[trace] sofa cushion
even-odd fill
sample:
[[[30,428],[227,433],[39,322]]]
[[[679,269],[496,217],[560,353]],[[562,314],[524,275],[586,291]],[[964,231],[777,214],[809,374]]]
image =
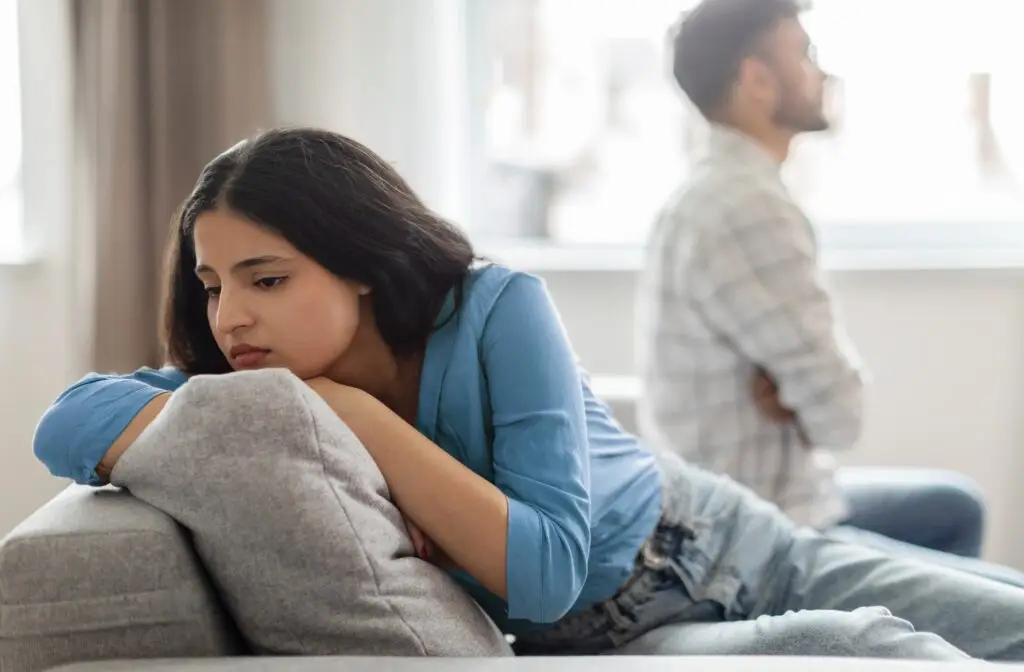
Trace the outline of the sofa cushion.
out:
[[[111,480],[178,520],[193,533],[195,545],[241,632],[256,654],[492,656],[512,654],[501,633],[473,600],[445,572],[415,556],[401,516],[392,503],[383,476],[356,436],[305,383],[281,369],[194,377],[175,393],[158,417],[117,463]]]
[[[233,654],[242,650],[182,528],[169,517],[122,491],[70,486],[0,541],[0,670],[36,671],[68,661],[99,660],[112,657],[211,656]]]

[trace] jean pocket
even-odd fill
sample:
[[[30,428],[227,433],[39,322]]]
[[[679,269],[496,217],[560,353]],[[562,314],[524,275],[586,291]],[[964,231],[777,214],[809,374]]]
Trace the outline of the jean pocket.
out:
[[[669,559],[667,564],[656,562],[658,568],[646,568],[646,585],[640,584],[635,590],[603,605],[613,626],[607,632],[609,648],[617,648],[659,627],[674,623],[721,622],[724,617],[724,607],[719,603],[706,597],[702,586],[690,584],[678,571],[673,560]]]

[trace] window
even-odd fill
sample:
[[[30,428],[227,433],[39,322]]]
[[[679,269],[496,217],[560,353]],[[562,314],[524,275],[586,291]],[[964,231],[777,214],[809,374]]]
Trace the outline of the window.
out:
[[[470,0],[470,7],[486,7],[471,25],[470,52],[487,64],[474,77],[473,107],[480,120],[482,166],[473,231],[484,235],[546,238],[567,244],[640,243],[669,192],[685,179],[706,125],[674,89],[666,52],[668,29],[691,0]],[[1024,228],[1024,110],[1024,42],[1015,36],[1017,4],[1003,0],[973,0],[968,12],[958,11],[962,5],[931,0],[815,0],[803,20],[816,43],[823,67],[834,75],[827,105],[835,125],[829,132],[801,137],[786,165],[786,179],[797,198],[819,225],[926,225],[1017,224]]]
[[[22,203],[21,180],[22,138],[20,72],[18,32],[18,3],[11,1],[0,2],[0,94],[7,102],[0,106],[0,259],[11,255],[21,248],[22,236]]]

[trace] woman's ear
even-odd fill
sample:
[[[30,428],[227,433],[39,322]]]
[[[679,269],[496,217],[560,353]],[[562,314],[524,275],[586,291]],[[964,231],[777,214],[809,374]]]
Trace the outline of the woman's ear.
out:
[[[371,289],[369,286],[363,285],[357,285],[357,292],[359,296],[365,296],[371,293]]]

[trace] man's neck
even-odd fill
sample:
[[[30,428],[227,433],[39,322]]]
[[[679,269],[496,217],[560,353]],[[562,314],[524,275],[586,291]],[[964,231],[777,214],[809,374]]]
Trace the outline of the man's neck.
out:
[[[755,141],[759,142],[781,165],[787,160],[793,138],[793,134],[787,131],[785,132],[776,130],[772,133],[768,134],[764,134],[760,137],[754,137]]]
[[[758,127],[752,124],[746,124],[726,122],[722,122],[724,126],[742,134],[763,148],[780,166],[785,163],[790,150],[790,146],[795,135],[792,131],[773,126],[769,127]]]

